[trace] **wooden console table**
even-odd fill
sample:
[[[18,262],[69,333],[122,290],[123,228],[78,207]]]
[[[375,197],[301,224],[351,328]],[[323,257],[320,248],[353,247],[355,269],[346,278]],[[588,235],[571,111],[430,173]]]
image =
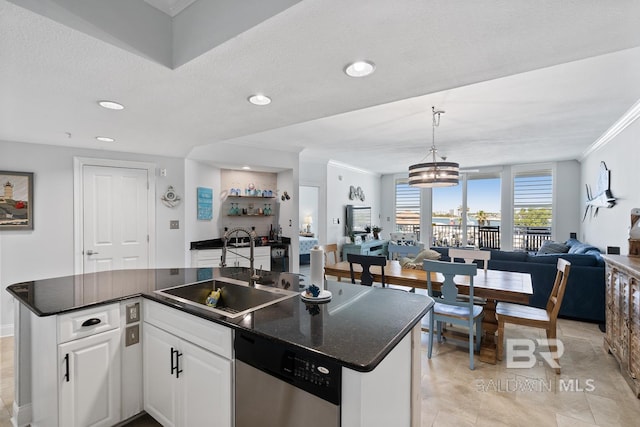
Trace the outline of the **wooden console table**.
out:
[[[606,323],[606,331],[604,341],[604,348],[615,357],[620,366],[623,376],[637,397],[640,397],[640,258],[617,255],[602,255],[606,263],[606,303],[605,307]]]

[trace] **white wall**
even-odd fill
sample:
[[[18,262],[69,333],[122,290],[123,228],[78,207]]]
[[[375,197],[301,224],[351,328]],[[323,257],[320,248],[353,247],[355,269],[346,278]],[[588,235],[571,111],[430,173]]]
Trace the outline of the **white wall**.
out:
[[[298,169],[284,171],[277,174],[277,178],[278,196],[282,196],[286,190],[289,195],[290,199],[281,200],[278,206],[278,217],[279,227],[282,227],[282,236],[291,238],[291,244],[289,254],[289,271],[296,273],[299,272],[299,251],[298,238],[300,226],[298,220],[299,198],[299,184]]]
[[[313,220],[310,226],[310,232],[313,232],[317,237],[319,221],[319,214],[318,210],[319,202],[319,187],[311,186],[305,186],[301,185],[299,188],[300,197],[299,208],[299,215],[298,217],[301,230],[306,231],[306,218],[309,217]]]
[[[327,171],[327,243],[334,243],[343,244],[345,240],[345,206],[349,204],[370,206],[372,210],[372,225],[382,224],[381,210],[382,190],[382,180],[379,174],[359,169],[335,162],[328,162]],[[365,195],[365,201],[349,200],[350,186],[361,187]],[[390,229],[385,227],[380,238],[388,238]],[[333,224],[332,218],[339,218],[340,224]]]
[[[327,216],[327,162],[318,163],[314,163],[307,160],[303,161],[301,159],[299,171],[299,186],[318,187],[317,218],[314,217],[314,224],[312,229],[316,233],[316,237],[319,241],[320,245],[324,245],[328,243],[327,236],[327,230],[330,225],[330,222]]]
[[[381,209],[380,213],[381,217],[380,222],[380,226],[383,227],[383,231],[387,237],[390,232],[394,232],[395,228],[395,187],[397,179],[407,178],[407,174],[395,174],[393,175],[383,175],[381,179],[381,196],[384,201],[381,205]]]
[[[185,265],[190,265],[190,256],[189,252],[190,242],[195,241],[219,238],[221,229],[220,220],[221,202],[220,197],[216,197],[221,192],[221,177],[219,168],[193,160],[187,159],[185,162],[185,198],[184,196],[186,222],[185,227],[185,241],[186,245],[185,258]],[[213,216],[212,220],[197,220],[197,187],[213,188]]]
[[[635,120],[601,148],[588,155],[581,163],[580,220],[587,200],[585,185],[589,185],[592,190],[596,190],[600,164],[603,160],[610,171],[610,188],[616,200],[616,204],[612,209],[600,208],[597,216],[588,216],[581,225],[578,238],[597,247],[604,252],[607,246],[619,246],[622,254],[628,254],[628,233],[630,225],[630,212],[632,208],[640,208],[640,199],[638,167],[640,163],[640,121]]]
[[[16,231],[0,231],[0,290],[0,333],[12,334],[13,316],[12,298],[4,289],[9,285],[23,281],[74,274],[73,255],[74,224],[73,213],[73,156],[151,162],[167,170],[167,177],[156,176],[156,267],[179,267],[184,265],[184,203],[174,209],[167,208],[158,199],[166,190],[168,185],[173,185],[180,196],[184,196],[184,159],[179,159],[153,156],[22,143],[0,141],[0,170],[34,172],[34,230]],[[180,230],[169,230],[169,220],[178,219],[181,225]]]
[[[555,195],[555,204],[553,208],[556,213],[554,216],[553,233],[554,237],[557,241],[563,241],[567,240],[572,232],[578,233],[580,228],[581,200],[580,196],[581,192],[580,179],[580,163],[576,160],[556,162],[554,187]]]

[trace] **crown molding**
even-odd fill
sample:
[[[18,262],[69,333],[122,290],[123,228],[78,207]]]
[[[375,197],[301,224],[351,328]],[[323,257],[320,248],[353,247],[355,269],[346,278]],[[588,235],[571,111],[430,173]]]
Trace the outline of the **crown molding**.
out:
[[[381,175],[380,173],[356,167],[352,165],[333,160],[329,160],[327,164],[333,166],[338,167],[344,169],[351,170],[355,172],[372,175],[378,177],[382,176]]]
[[[580,161],[586,159],[589,155],[602,148],[617,136],[621,132],[634,122],[640,115],[640,99],[635,104],[592,144],[583,152]]]

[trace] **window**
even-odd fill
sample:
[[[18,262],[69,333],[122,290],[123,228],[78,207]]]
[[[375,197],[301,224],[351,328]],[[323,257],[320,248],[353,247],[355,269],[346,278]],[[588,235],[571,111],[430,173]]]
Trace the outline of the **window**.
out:
[[[461,181],[460,185],[451,187],[437,187],[432,189],[432,210],[431,214],[432,234],[429,244],[437,247],[460,246],[465,244],[484,247],[492,247],[499,248],[501,215],[500,214],[500,203],[501,180],[498,172],[493,173],[474,174]],[[395,220],[397,232],[413,232],[419,235],[420,230],[421,194],[420,188],[409,186],[407,179],[398,179],[395,185]],[[466,219],[467,227],[463,227],[463,186],[467,184],[467,208]],[[485,228],[483,236],[479,234],[480,225]]]
[[[501,179],[498,174],[470,174],[467,181],[467,206],[468,210],[467,243],[480,248],[500,249],[501,211]]]
[[[463,243],[462,210],[462,191],[463,181],[459,185],[450,187],[437,187],[432,189],[432,220],[433,231],[432,246],[442,247],[459,246]]]
[[[501,196],[501,180],[498,173],[471,173],[458,186],[433,188],[433,210],[432,215],[433,233],[432,246],[456,246],[467,245],[488,248],[499,248],[501,215],[500,216]],[[467,189],[466,212],[466,227],[463,227],[463,208],[465,204],[463,198],[463,189],[466,184]]]
[[[548,169],[531,171],[517,172],[514,176],[514,191],[513,195],[514,217],[514,226],[513,241],[514,249],[521,249],[529,251],[537,251],[541,245],[543,241],[551,238],[553,182],[552,171]]]
[[[405,179],[396,181],[396,187],[395,214],[396,232],[410,232],[417,233],[419,239],[420,221],[420,188],[408,186],[408,180]]]

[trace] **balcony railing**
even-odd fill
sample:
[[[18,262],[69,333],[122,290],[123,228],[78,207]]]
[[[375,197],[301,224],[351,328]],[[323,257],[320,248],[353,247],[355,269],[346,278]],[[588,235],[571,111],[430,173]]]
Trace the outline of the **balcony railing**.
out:
[[[532,252],[538,251],[543,242],[551,239],[551,227],[529,227],[519,226],[514,228],[513,239],[513,248],[516,250],[522,250]],[[500,243],[501,233],[500,226],[487,226],[467,225],[467,245],[490,249],[500,249]],[[433,235],[431,247],[458,247],[462,245],[462,225],[436,224],[432,224]],[[398,231],[416,233],[420,239],[420,226],[415,225],[404,225],[398,226]]]
[[[514,228],[514,249],[519,249],[531,252],[538,251],[545,240],[551,240],[551,227],[528,227],[518,226]]]

